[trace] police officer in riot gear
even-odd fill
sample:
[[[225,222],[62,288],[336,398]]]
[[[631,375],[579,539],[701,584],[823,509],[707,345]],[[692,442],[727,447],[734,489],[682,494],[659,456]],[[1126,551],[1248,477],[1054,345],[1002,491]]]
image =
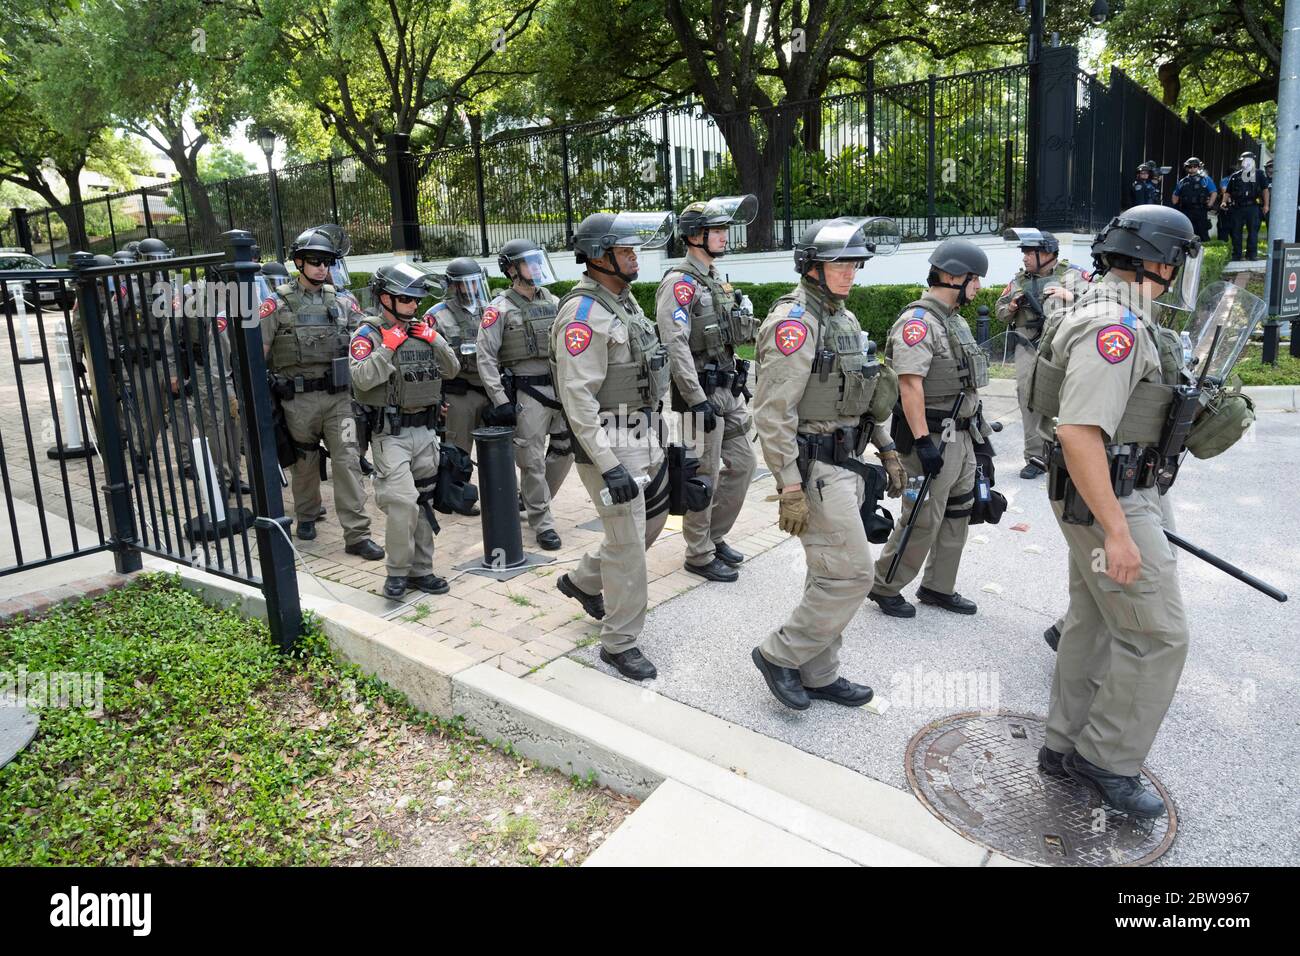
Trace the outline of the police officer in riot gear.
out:
[[[421,299],[428,294],[426,273],[407,262],[379,267],[371,278],[372,307],[367,320],[355,331],[349,347],[353,394],[371,417],[371,447],[375,471],[375,500],[386,516],[387,576],[383,589],[385,596],[397,600],[410,587],[433,594],[448,593],[448,581],[432,572],[434,521],[431,504],[439,465],[439,444],[436,428],[444,381],[455,376],[460,366],[455,352],[433,323],[416,316]]]
[[[1208,241],[1209,235],[1208,210],[1216,199],[1217,191],[1212,178],[1205,174],[1200,160],[1194,156],[1188,158],[1184,165],[1187,171],[1186,175],[1178,181],[1173,192],[1173,205],[1186,215],[1193,225],[1194,230],[1202,241]]]
[[[988,361],[957,308],[973,300],[988,269],[987,254],[970,240],[950,237],[939,244],[929,258],[928,292],[905,308],[891,330],[886,348],[886,359],[899,377],[900,405],[892,418],[892,428],[909,475],[933,479],[893,581],[886,580],[905,525],[917,503],[905,499],[902,519],[878,559],[870,597],[887,615],[910,619],[917,612],[899,592],[926,566],[917,596],[921,602],[961,614],[976,614],[977,604],[956,592],[955,583],[973,506],[976,464],[975,449],[990,431],[983,419],[977,390],[988,384]],[[956,420],[948,418],[956,404]]]
[[[893,496],[901,494],[906,478],[893,442],[879,423],[889,416],[897,395],[896,380],[877,361],[856,317],[844,307],[858,270],[874,255],[893,253],[900,238],[893,220],[844,217],[812,223],[794,248],[794,262],[801,282],[773,305],[758,332],[756,358],[760,368],[754,404],[755,423],[763,454],[777,484],[780,528],[800,538],[805,552],[807,570],[800,602],[785,623],[750,653],[771,693],[785,706],[803,711],[813,698],[856,707],[871,701],[873,690],[838,675],[843,631],[871,588],[871,558],[862,513],[868,495],[870,512],[885,485]],[[885,472],[860,460],[869,439],[877,446]]]
[[[1094,260],[1105,274],[1045,330],[1034,376],[1032,406],[1043,417],[1051,504],[1069,551],[1069,608],[1061,626],[1045,745],[1038,756],[1041,772],[1076,778],[1111,807],[1139,818],[1164,815],[1164,801],[1141,786],[1140,770],[1176,689],[1187,652],[1188,629],[1171,546],[1165,537],[1162,503],[1187,442],[1185,426],[1201,405],[1197,387],[1190,387],[1178,334],[1152,318],[1152,302],[1185,309],[1194,303],[1201,248],[1190,220],[1177,210],[1138,206],[1122,212],[1101,231],[1093,245]]]
[[[520,471],[520,493],[528,521],[542,550],[554,551],[563,546],[551,513],[550,501],[558,491],[574,460],[572,448],[566,436],[560,400],[556,397],[549,357],[558,299],[545,287],[556,279],[544,249],[530,239],[513,239],[501,247],[497,265],[512,284],[485,309],[477,340],[478,370],[492,406],[483,412],[486,424],[513,426],[516,461]]]
[[[682,530],[686,545],[685,570],[713,581],[735,582],[743,556],[724,541],[736,521],[757,464],[748,433],[750,418],[745,399],[750,362],[736,357],[735,348],[753,340],[756,327],[751,305],[717,274],[715,261],[727,251],[729,227],[751,223],[758,209],[755,196],[720,197],[688,205],[678,219],[677,232],[687,249],[681,264],[666,271],[656,293],[656,318],[660,339],[668,347],[673,375],[671,391],[674,411],[684,413],[684,434],[701,463],[699,472],[714,488],[708,509],[683,515]]]
[[[459,374],[443,381],[443,395],[446,406],[445,441],[468,454],[473,450],[472,431],[480,425],[483,412],[492,405],[477,369],[476,357],[478,332],[488,300],[487,277],[476,261],[466,256],[451,260],[440,280],[444,297],[424,314],[425,324],[433,324],[457,355],[460,367]]]
[[[556,587],[600,621],[601,659],[632,680],[654,678],[658,671],[637,646],[648,606],[646,552],[665,524],[669,502],[665,457],[658,434],[658,418],[670,376],[667,352],[629,288],[638,275],[637,248],[658,248],[671,238],[673,215],[666,213],[596,213],[585,218],[574,232],[576,261],[586,266],[584,275],[560,303],[549,343],[554,380],[573,439],[578,473],[602,522],[604,535],[599,551],[585,554],[574,571],[559,577]]]
[[[1231,214],[1231,228],[1232,256],[1234,260],[1246,259],[1251,262],[1257,258],[1258,236],[1262,216],[1268,213],[1270,197],[1270,183],[1267,175],[1257,168],[1254,153],[1247,151],[1240,155],[1241,167],[1230,175],[1225,189]],[[1243,229],[1246,234],[1244,248],[1242,238]]]
[[[168,340],[167,309],[154,308],[152,282],[149,272],[117,276],[115,313],[120,337],[116,344],[123,371],[123,407],[127,412],[125,423],[130,445],[134,446],[134,467],[141,472],[153,456],[159,436],[164,433],[171,397],[171,361],[163,361]],[[133,241],[113,255],[114,262],[123,265],[133,265],[142,260],[139,251],[142,242]],[[157,261],[159,253],[167,253],[166,245],[159,240],[146,239],[151,260]]]
[[[1160,188],[1155,178],[1155,166],[1149,162],[1143,162],[1138,167],[1135,179],[1129,188],[1132,204],[1161,204]]]
[[[1041,458],[1042,446],[1038,418],[1029,408],[1029,391],[1036,354],[1037,343],[1047,317],[1072,302],[1075,295],[1065,283],[1071,268],[1059,260],[1060,243],[1052,233],[1033,229],[1008,229],[1004,237],[1019,244],[1024,266],[1004,289],[996,305],[996,315],[1016,336],[1015,359],[1018,403],[1020,407],[1024,432],[1023,449],[1025,465],[1020,474],[1020,478],[1031,479],[1041,476],[1045,471],[1036,462]],[[1072,285],[1087,281],[1079,276]]]
[[[298,538],[309,541],[316,537],[315,523],[321,512],[320,480],[318,463],[319,445],[323,439],[332,460],[336,511],[344,531],[346,552],[370,560],[382,560],[385,551],[370,539],[370,520],[365,511],[365,492],[362,484],[355,421],[353,417],[348,358],[349,336],[359,312],[354,298],[339,296],[328,280],[339,251],[334,238],[327,229],[311,228],[294,239],[289,252],[299,275],[276,288],[262,303],[259,314],[273,392],[281,402],[288,429],[300,456],[290,468]]]

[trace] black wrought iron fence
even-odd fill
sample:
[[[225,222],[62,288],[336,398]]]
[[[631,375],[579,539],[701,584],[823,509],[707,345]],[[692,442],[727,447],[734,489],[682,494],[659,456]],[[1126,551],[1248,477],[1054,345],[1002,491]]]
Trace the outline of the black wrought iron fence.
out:
[[[1149,158],[1176,170],[1163,185],[1168,195],[1187,155],[1199,155],[1216,178],[1228,173],[1241,149],[1259,145],[1223,125],[1213,126],[1191,112],[1179,118],[1117,69],[1107,85],[1079,71],[1074,49],[1049,47],[1038,62],[877,87],[869,74],[864,92],[728,115],[711,114],[695,104],[667,107],[637,115],[513,132],[412,156],[404,136],[388,136],[382,154],[337,158],[200,186],[172,183],[84,201],[88,252],[110,251],[133,239],[157,234],[182,254],[211,247],[226,229],[245,228],[268,251],[310,225],[335,221],[349,230],[355,254],[413,251],[428,259],[487,254],[509,239],[525,235],[552,249],[568,248],[575,223],[598,209],[681,207],[693,199],[725,193],[755,192],[765,201],[758,221],[733,233],[733,246],[757,250],[789,247],[808,222],[834,214],[897,216],[908,239],[996,233],[1009,223],[1033,220],[1057,228],[1095,228],[1117,209],[1136,164]],[[58,209],[15,211],[14,240],[56,263],[69,253]]]
[[[97,551],[112,550],[119,570],[137,570],[148,553],[263,587],[273,634],[287,648],[301,631],[301,614],[280,490],[282,480],[271,435],[270,399],[258,320],[251,235],[227,233],[229,252],[100,267],[87,251],[71,256],[72,270],[0,271],[0,311],[5,317],[9,362],[0,364],[0,474],[6,501],[7,534],[0,535],[0,576]],[[50,444],[43,460],[38,443]]]

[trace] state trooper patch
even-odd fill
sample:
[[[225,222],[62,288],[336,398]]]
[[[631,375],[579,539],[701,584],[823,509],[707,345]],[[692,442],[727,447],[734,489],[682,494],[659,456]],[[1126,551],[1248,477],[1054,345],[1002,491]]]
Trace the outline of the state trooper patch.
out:
[[[673,290],[674,297],[679,304],[684,306],[688,304],[693,300],[695,293],[695,289],[694,284],[686,280],[680,280],[674,283]]]
[[[673,311],[672,316],[674,322],[684,325],[688,323],[688,315],[684,308],[678,308]]]
[[[1110,325],[1098,331],[1096,339],[1096,346],[1099,353],[1109,364],[1117,364],[1126,359],[1134,346],[1134,337],[1131,330],[1122,325]]]
[[[791,319],[787,319],[778,324],[774,332],[775,343],[779,351],[784,355],[791,355],[800,348],[807,338],[808,331],[806,326],[801,322]]]
[[[494,307],[489,307],[484,311],[481,326],[484,328],[490,328],[497,320],[499,316],[499,311]]]
[[[909,347],[914,346],[924,339],[928,331],[928,324],[924,321],[917,319],[911,319],[906,322],[903,327],[901,332],[903,340]]]
[[[276,299],[272,296],[268,296],[262,303],[259,312],[259,318],[265,318],[272,314],[277,307]]]
[[[226,331],[228,324],[227,317],[224,315],[218,315],[216,319],[216,328],[219,335]]]
[[[354,337],[350,345],[349,351],[352,358],[358,361],[363,360],[370,355],[373,349],[373,343],[367,335],[359,335]]]
[[[564,333],[564,340],[567,351],[574,356],[581,354],[589,346],[592,336],[592,332],[589,326],[579,322],[570,322],[566,327]]]

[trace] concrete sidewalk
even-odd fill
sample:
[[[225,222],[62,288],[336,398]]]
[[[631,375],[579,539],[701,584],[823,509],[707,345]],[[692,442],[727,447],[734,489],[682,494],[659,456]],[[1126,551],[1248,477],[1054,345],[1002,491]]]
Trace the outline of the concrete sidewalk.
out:
[[[903,756],[908,739],[926,723],[945,714],[989,706],[1045,715],[1054,658],[1040,634],[1066,606],[1065,549],[1046,500],[1043,479],[1025,483],[1016,474],[1021,466],[1019,417],[1003,398],[989,401],[1007,425],[997,442],[999,487],[1013,503],[999,526],[973,528],[958,588],[981,605],[979,615],[965,619],[922,606],[913,622],[887,618],[869,603],[844,634],[843,674],[874,686],[892,705],[883,716],[818,703],[802,715],[782,707],[770,696],[749,659],[749,649],[783,621],[796,601],[804,570],[802,549],[793,540],[745,565],[740,583],[700,587],[651,611],[642,646],[659,667],[660,677],[642,692],[669,698],[906,791]],[[1300,818],[1300,749],[1295,702],[1300,693],[1300,657],[1294,641],[1300,625],[1296,601],[1277,604],[1191,556],[1180,554],[1180,572],[1193,638],[1180,689],[1147,764],[1175,796],[1181,816],[1180,837],[1162,862],[1169,864],[1292,865],[1300,862],[1294,822]],[[1266,411],[1248,438],[1218,460],[1188,460],[1173,493],[1178,529],[1184,536],[1300,599],[1300,502],[1294,492],[1294,476],[1300,468],[1300,415]],[[941,699],[931,692],[935,677],[981,676],[988,700]],[[591,646],[576,653],[575,658],[613,676]],[[563,681],[550,681],[551,689],[564,694]]]

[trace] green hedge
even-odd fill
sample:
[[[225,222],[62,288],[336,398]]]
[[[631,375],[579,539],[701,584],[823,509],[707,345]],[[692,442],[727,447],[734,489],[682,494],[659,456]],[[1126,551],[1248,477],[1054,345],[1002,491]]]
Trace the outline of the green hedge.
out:
[[[847,306],[857,317],[862,327],[876,341],[883,344],[884,338],[905,306],[920,296],[924,289],[919,285],[872,285],[854,287],[848,298]],[[996,302],[1005,283],[1003,276],[989,278],[974,301],[959,310],[975,331],[978,306],[988,305],[990,316],[990,335],[997,335],[1006,329],[996,318]],[[793,280],[786,282],[762,283],[735,283],[736,287],[748,294],[758,317],[765,316],[776,299],[790,291],[795,284]],[[1201,281],[1202,287],[1219,279],[1231,253],[1227,242],[1212,239],[1205,247]],[[637,282],[632,285],[633,292],[644,311],[653,317],[657,282]],[[571,280],[553,282],[548,288],[558,297],[568,292],[576,283]],[[369,281],[370,273],[352,272],[353,290],[365,288]],[[489,277],[489,284],[494,291],[507,287],[508,281],[502,277]]]

